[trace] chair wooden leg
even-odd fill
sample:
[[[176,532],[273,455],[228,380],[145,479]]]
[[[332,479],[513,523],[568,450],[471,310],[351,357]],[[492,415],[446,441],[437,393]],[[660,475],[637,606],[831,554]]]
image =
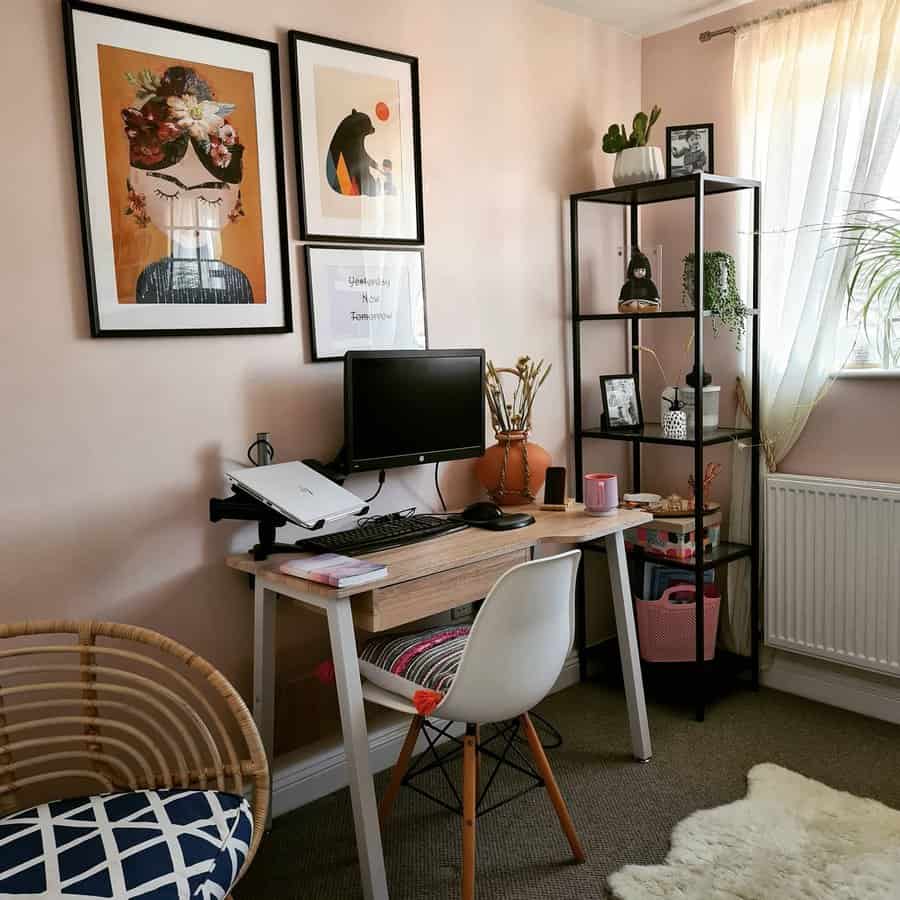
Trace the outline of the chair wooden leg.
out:
[[[379,806],[379,822],[383,828],[391,814],[404,777],[408,769],[411,758],[423,724],[423,717],[415,716],[412,721],[399,756],[392,772],[391,779]]]
[[[475,891],[476,845],[475,843],[476,827],[477,766],[477,751],[476,726],[468,724],[464,741],[463,768],[463,871],[461,895],[462,900],[475,900]]]
[[[586,857],[576,832],[565,802],[561,794],[539,738],[527,713],[519,717],[538,771],[545,783],[546,790],[558,816],[560,823],[569,843],[574,857],[577,862],[583,862]]]
[[[480,780],[482,761],[482,754],[480,750],[481,740],[481,736],[480,725],[476,725],[475,735],[476,741],[476,803],[477,801],[477,792],[480,784]]]

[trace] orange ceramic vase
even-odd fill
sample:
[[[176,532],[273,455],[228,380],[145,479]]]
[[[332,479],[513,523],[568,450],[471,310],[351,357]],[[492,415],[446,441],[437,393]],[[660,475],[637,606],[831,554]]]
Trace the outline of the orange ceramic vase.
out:
[[[550,455],[539,445],[528,440],[528,432],[497,432],[497,443],[487,449],[476,465],[476,474],[480,482],[495,502],[505,506],[526,504],[532,502],[543,485],[547,469],[551,462]],[[528,475],[526,482],[526,467]]]

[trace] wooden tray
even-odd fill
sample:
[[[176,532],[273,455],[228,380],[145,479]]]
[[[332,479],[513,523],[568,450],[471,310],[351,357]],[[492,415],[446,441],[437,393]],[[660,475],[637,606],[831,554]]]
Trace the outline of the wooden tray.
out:
[[[673,510],[661,503],[649,506],[646,510],[652,514],[655,518],[686,518],[695,516],[695,510],[683,510],[681,509]],[[705,515],[718,511],[721,507],[721,504],[717,502],[711,502],[704,506],[703,513]]]

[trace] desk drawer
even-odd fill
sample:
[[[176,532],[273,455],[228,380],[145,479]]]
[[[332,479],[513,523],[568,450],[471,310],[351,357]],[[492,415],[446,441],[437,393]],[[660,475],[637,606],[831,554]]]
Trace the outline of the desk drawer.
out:
[[[529,559],[528,550],[520,550],[369,592],[353,599],[354,623],[366,631],[379,632],[412,622],[483,598],[501,575],[510,568]]]

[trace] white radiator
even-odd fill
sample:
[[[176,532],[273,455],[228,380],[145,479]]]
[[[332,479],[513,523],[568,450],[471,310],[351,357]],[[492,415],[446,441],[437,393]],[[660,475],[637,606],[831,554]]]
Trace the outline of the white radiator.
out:
[[[900,485],[792,475],[773,475],[766,478],[765,535],[765,632],[767,645],[884,673],[900,676]]]

